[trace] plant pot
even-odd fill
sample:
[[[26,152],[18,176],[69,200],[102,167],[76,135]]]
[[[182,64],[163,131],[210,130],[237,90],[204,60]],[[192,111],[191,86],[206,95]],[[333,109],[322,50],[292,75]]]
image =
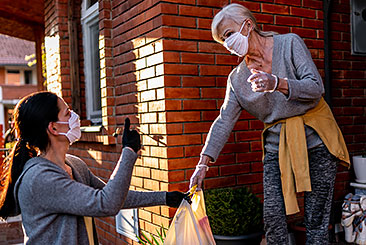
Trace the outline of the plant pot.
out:
[[[359,183],[366,183],[366,157],[360,155],[358,156],[353,156],[353,166],[356,178],[355,181]]]
[[[257,232],[259,233],[247,234],[249,235],[235,236],[228,236],[214,235],[215,240],[217,245],[258,245],[261,243],[263,232]]]

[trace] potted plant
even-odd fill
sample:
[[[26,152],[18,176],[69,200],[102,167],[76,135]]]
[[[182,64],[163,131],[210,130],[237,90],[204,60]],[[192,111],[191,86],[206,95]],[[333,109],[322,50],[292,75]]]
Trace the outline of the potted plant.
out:
[[[218,245],[226,244],[230,245],[239,244],[243,245],[248,244],[253,245],[261,243],[263,233],[262,212],[262,205],[259,199],[245,187],[241,187],[239,188],[226,188],[205,190],[205,198],[207,213],[215,240]]]

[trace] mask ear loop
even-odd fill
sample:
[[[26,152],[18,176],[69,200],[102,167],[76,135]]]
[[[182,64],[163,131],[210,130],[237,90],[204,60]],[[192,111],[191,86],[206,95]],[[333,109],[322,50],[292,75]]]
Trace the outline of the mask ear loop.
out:
[[[243,28],[244,28],[245,24],[248,20],[247,18],[246,21],[245,19],[239,31],[240,34]],[[247,38],[249,38],[250,34],[252,30],[251,28],[248,32]]]
[[[240,35],[241,33],[241,32],[245,25],[248,20],[247,18],[246,21],[245,19],[239,31]],[[249,38],[250,32],[248,32],[247,38]],[[239,63],[240,58],[239,56],[237,62]]]
[[[246,21],[247,22],[247,18],[246,20],[245,19],[239,31],[240,34],[242,30],[245,25]]]

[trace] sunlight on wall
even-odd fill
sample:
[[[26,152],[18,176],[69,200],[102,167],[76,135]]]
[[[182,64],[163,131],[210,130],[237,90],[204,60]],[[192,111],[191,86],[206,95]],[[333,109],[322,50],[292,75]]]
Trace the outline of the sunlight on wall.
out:
[[[62,96],[61,87],[62,89],[61,82],[61,75],[60,52],[60,39],[59,35],[55,35],[57,36],[49,36],[45,37],[45,47],[46,57],[47,79],[47,84],[46,86],[47,90],[55,93],[59,96]]]
[[[137,168],[137,176],[139,176],[138,171],[143,169],[151,174],[150,178],[144,180],[143,189],[154,190],[168,191],[167,152],[166,136],[167,132],[164,84],[164,80],[162,42],[161,40],[151,39],[144,37],[140,37],[131,41],[133,47],[132,51],[135,57],[133,64],[136,82],[137,98],[137,111],[139,123],[139,129],[142,135],[142,142],[144,146],[142,153],[142,166]],[[141,177],[146,178],[143,174]]]
[[[140,123],[140,131],[142,132],[144,145],[156,146],[160,146],[162,147],[166,145],[166,131],[165,108],[164,82],[163,69],[163,56],[161,40],[157,41],[155,39],[143,37],[140,37],[132,40],[132,42],[136,59],[133,63],[135,68],[136,83],[137,89],[138,111],[138,115]],[[150,156],[155,154],[151,150],[150,152],[145,152]],[[166,153],[161,155],[162,157],[166,156]]]
[[[103,161],[102,160],[102,154],[104,154],[100,151],[89,149],[88,148],[87,152],[92,159],[97,163],[99,164],[97,165],[102,165]]]
[[[106,54],[105,39],[104,35],[99,35],[99,46],[100,66],[100,83],[101,95],[102,115],[102,123],[104,126],[108,126],[108,116],[112,115],[108,115],[107,104],[107,96],[111,96],[107,94],[107,86],[108,88],[107,79],[107,75],[106,58]]]

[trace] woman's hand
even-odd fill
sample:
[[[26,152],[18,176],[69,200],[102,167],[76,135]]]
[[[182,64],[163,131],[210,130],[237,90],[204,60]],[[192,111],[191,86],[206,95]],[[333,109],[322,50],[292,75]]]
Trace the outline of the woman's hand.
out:
[[[122,138],[122,142],[123,148],[125,147],[129,147],[133,149],[136,153],[141,149],[141,142],[139,133],[135,130],[130,130],[130,119],[126,117],[125,122],[124,129]]]
[[[185,197],[189,194],[177,191],[173,191],[171,192],[167,192],[166,195],[166,202],[167,206],[176,208],[179,207],[179,206],[183,199]]]
[[[197,165],[195,170],[190,179],[190,184],[189,188],[191,188],[195,185],[197,184],[197,189],[200,190],[202,186],[202,183],[205,177],[208,167],[207,165],[210,159],[210,157],[206,155],[201,155],[200,160]]]
[[[254,92],[274,92],[278,87],[279,83],[279,79],[275,75],[271,74],[261,71],[255,69],[251,69],[252,75],[246,80],[251,83],[253,93]]]

